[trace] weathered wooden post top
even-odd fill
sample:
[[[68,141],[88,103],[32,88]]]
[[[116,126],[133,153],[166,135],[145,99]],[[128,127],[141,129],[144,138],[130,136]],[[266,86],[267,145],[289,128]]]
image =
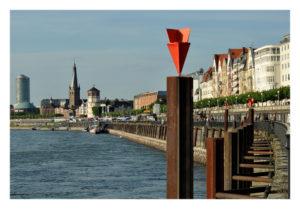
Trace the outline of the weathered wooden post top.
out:
[[[193,119],[193,104],[192,95],[193,81],[191,77],[181,77],[182,70],[190,44],[188,41],[189,38],[190,28],[184,29],[167,29],[167,33],[170,43],[167,44],[171,55],[178,73],[179,77],[167,77],[167,198],[193,198],[193,143],[192,139]]]

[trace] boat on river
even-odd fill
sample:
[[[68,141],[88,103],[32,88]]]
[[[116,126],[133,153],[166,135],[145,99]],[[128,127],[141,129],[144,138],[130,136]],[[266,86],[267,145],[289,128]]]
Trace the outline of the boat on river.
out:
[[[94,127],[93,125],[90,129],[89,127],[89,133],[94,134],[99,134],[100,133],[100,129],[99,126],[94,125]]]

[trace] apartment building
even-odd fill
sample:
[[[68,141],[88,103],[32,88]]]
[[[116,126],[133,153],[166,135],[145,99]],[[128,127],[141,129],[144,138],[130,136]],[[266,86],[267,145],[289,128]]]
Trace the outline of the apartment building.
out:
[[[234,60],[238,59],[241,56],[248,52],[248,49],[244,47],[241,49],[229,49],[228,52],[227,72],[227,79],[228,91],[227,96],[234,95],[238,94],[239,88],[239,82],[238,73],[240,64],[241,63]]]
[[[222,86],[223,76],[222,69],[224,69],[223,64],[223,63],[226,58],[227,60],[228,54],[215,54],[213,58],[212,75],[212,84],[213,86],[212,91],[213,97],[220,97],[222,94]],[[226,72],[226,67],[225,70]]]
[[[205,74],[204,73],[203,79],[200,85],[200,88],[202,92],[201,91],[202,98],[201,96],[201,100],[204,99],[209,98],[213,98],[213,87],[212,83],[213,85],[212,72],[212,67],[210,67]]]
[[[185,76],[194,78],[193,79],[193,101],[196,102],[200,100],[201,96],[200,86],[201,82],[203,79],[204,74],[204,70],[201,67],[198,71],[185,75]]]
[[[281,66],[280,74],[280,78],[281,86],[289,86],[290,84],[290,36],[289,34],[283,37],[285,38],[281,41],[280,42],[280,68]]]
[[[280,49],[279,45],[267,45],[254,50],[255,58],[255,75],[254,90],[257,91],[261,91],[268,90],[281,87],[280,86]]]

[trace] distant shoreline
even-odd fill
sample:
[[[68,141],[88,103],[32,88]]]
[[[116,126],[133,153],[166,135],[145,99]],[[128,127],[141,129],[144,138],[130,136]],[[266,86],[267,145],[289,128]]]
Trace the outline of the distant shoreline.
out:
[[[55,131],[84,131],[83,128],[84,127],[71,127],[68,129],[65,127],[61,127],[59,128],[55,128],[54,132]],[[14,126],[9,128],[11,129],[9,130],[32,130],[32,127],[24,127],[20,126],[18,127]],[[38,128],[35,130],[51,131],[52,131],[52,128]]]

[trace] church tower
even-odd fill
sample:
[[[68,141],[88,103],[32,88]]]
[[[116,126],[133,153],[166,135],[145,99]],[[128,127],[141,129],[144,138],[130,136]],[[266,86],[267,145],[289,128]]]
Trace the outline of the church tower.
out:
[[[73,72],[73,74],[71,84],[69,87],[69,108],[74,109],[78,108],[79,107],[81,102],[80,101],[80,86],[78,86],[77,79],[76,65],[74,61]]]

